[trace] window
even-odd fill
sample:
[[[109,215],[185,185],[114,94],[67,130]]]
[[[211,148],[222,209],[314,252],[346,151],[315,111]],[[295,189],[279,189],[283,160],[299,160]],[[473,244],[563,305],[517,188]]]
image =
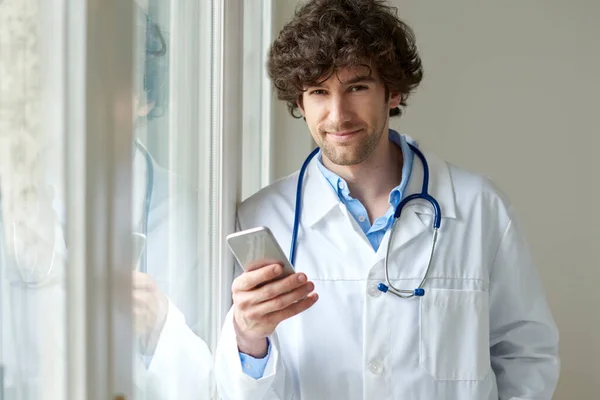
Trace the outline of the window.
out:
[[[242,185],[241,199],[243,200],[273,181],[273,162],[274,142],[272,126],[272,93],[271,82],[268,78],[265,66],[265,62],[272,37],[272,28],[271,24],[273,8],[271,0],[244,0],[243,45],[243,102]]]
[[[104,399],[119,396],[138,399],[203,399],[216,396],[212,374],[212,354],[223,318],[229,306],[232,258],[224,243],[224,236],[233,230],[239,183],[242,130],[241,116],[242,3],[201,0],[138,0],[134,2],[1,0],[0,9],[0,191],[2,197],[0,287],[0,399]]]
[[[64,68],[64,59],[48,56],[63,51],[62,42],[51,35],[52,29],[64,22],[62,13],[48,4],[34,1],[2,1],[0,5],[0,178],[1,182],[0,253],[0,397],[7,400],[24,399],[66,398],[66,367],[67,355],[65,277],[66,251],[64,234],[66,221],[64,169],[63,165],[64,121],[62,110],[63,95],[61,73]]]
[[[213,263],[213,246],[217,243],[213,218],[218,200],[212,192],[214,182],[218,182],[215,147],[221,136],[212,123],[215,102],[211,82],[213,61],[211,41],[213,18],[211,7],[199,1],[180,2],[151,0],[146,7],[136,8],[135,75],[137,94],[132,198],[134,235],[139,238],[139,261],[133,277],[134,343],[134,391],[136,399],[157,398],[209,398],[213,390],[212,375],[211,332],[214,328],[212,307],[218,266]]]

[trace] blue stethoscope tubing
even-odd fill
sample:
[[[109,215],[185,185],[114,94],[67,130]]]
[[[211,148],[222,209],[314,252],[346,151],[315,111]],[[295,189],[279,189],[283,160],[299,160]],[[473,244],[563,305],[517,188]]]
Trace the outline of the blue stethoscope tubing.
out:
[[[148,240],[148,225],[150,209],[152,198],[154,179],[154,169],[153,160],[147,148],[138,140],[135,141],[137,147],[144,154],[146,165],[146,178],[144,202],[144,209],[142,221],[142,233],[146,236],[146,240]],[[140,272],[147,273],[147,243],[143,251],[139,268]]]
[[[425,292],[423,286],[429,273],[438,236],[438,230],[441,224],[441,211],[438,201],[428,193],[429,179],[429,169],[427,161],[422,152],[415,146],[409,143],[409,147],[419,158],[423,166],[423,183],[421,192],[410,195],[403,199],[396,208],[394,214],[394,221],[391,230],[385,257],[384,265],[386,284],[379,282],[378,289],[382,292],[390,292],[401,298],[407,298],[423,296]],[[392,285],[389,279],[389,274],[388,261],[390,248],[389,244],[392,243],[396,225],[399,218],[404,207],[410,202],[419,199],[424,200],[430,203],[434,211],[433,230],[432,245],[426,271],[422,280],[417,288],[413,290],[404,290],[396,288]],[[303,182],[306,170],[310,162],[319,152],[321,148],[315,148],[309,155],[304,162],[300,170],[296,192],[294,221],[290,252],[290,262],[295,265],[298,232],[300,223]]]

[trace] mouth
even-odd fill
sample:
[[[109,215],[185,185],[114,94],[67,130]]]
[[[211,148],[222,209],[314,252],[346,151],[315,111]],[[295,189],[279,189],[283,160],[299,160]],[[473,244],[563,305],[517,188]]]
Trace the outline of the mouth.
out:
[[[361,129],[356,129],[358,130],[351,130],[336,132],[328,132],[327,135],[332,137],[336,139],[342,140],[347,139],[353,136],[361,131]]]

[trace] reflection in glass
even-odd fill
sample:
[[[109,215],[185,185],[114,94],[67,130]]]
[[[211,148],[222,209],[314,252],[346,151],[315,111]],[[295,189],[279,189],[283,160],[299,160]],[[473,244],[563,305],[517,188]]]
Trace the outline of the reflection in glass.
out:
[[[68,244],[65,240],[67,194],[63,180],[65,159],[64,100],[55,95],[64,89],[65,53],[63,47],[47,54],[40,52],[40,39],[62,47],[60,35],[41,34],[40,25],[57,30],[64,8],[52,1],[22,0],[0,1],[0,371],[0,400],[65,399],[67,394],[66,293],[65,270]],[[137,4],[134,89],[133,176],[131,219],[134,333],[134,383],[136,399],[209,399],[212,394],[212,356],[205,341],[211,319],[202,312],[209,307],[210,293],[198,287],[206,270],[201,270],[200,248],[205,248],[204,236],[207,228],[198,224],[200,175],[199,132],[189,129],[171,130],[170,49],[173,45],[170,33],[171,1],[149,0],[146,8]],[[197,114],[210,118],[210,104],[190,105]],[[179,37],[200,37],[200,29],[179,33]]]
[[[199,276],[198,241],[201,233],[197,224],[198,202],[197,178],[198,160],[193,148],[177,148],[178,139],[188,139],[199,132],[182,131],[170,132],[168,117],[170,55],[169,15],[170,1],[150,2],[148,9],[138,8],[136,48],[135,140],[133,164],[133,201],[132,224],[134,234],[146,236],[146,241],[133,274],[133,311],[135,332],[134,381],[136,399],[208,399],[211,395],[212,356],[200,333],[206,330],[201,325],[199,309],[206,298],[198,287]],[[190,157],[191,162],[174,171],[171,155]]]
[[[0,368],[0,396],[3,400],[58,399],[65,398],[66,344],[65,321],[66,297],[64,292],[66,248],[63,232],[65,227],[63,171],[62,147],[64,136],[60,115],[61,99],[54,91],[61,83],[60,73],[62,59],[43,57],[43,51],[60,54],[61,38],[47,34],[60,19],[55,10],[45,2],[24,0],[0,2]]]

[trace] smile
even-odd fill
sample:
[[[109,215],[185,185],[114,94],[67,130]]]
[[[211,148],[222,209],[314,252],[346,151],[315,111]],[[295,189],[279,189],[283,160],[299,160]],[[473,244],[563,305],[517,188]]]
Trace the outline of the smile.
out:
[[[357,130],[352,131],[334,132],[329,132],[326,134],[334,139],[334,140],[339,141],[343,141],[351,139],[353,137],[363,129],[359,129]]]

